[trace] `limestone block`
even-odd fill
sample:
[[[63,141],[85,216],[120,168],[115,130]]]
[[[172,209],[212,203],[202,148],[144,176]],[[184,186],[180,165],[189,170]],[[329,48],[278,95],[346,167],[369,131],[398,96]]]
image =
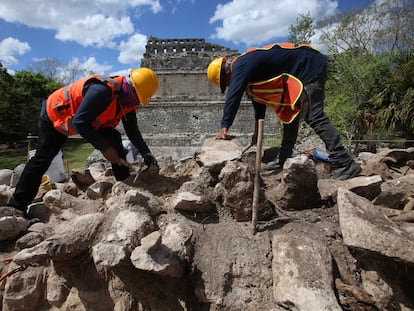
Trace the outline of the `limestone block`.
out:
[[[273,296],[277,303],[289,303],[289,309],[305,311],[325,310],[338,311],[342,310],[338,303],[333,289],[332,272],[332,263],[328,248],[320,241],[303,236],[280,234],[275,233],[272,240],[273,254],[272,268],[273,270]]]
[[[8,240],[17,238],[26,230],[28,226],[28,222],[25,218],[16,216],[3,216],[5,217],[0,217],[0,241]]]
[[[13,173],[13,170],[7,169],[0,169],[0,185],[10,185],[11,178]]]
[[[105,216],[99,213],[95,213],[76,217],[75,219],[66,223],[62,223],[56,230],[57,233],[38,244],[30,248],[24,249],[14,256],[14,262],[21,265],[22,264],[34,263],[48,258],[53,260],[62,261],[72,258],[87,250],[91,247],[97,231]]]
[[[199,159],[203,164],[205,166],[210,166],[219,163],[235,159],[241,156],[242,147],[237,139],[227,140],[216,140],[213,138],[209,138],[205,140],[203,145],[201,149],[201,154],[199,155]]]
[[[305,155],[300,155],[293,158],[288,158],[284,165],[282,181],[281,182],[274,191],[272,196],[276,205],[281,209],[292,210],[298,210],[312,208],[320,205],[321,199],[317,184],[317,175],[314,162]]]
[[[383,182],[382,177],[378,175],[372,176],[361,176],[346,180],[326,179],[318,179],[318,188],[321,195],[322,200],[331,200],[335,203],[337,200],[337,192],[339,187],[345,188],[353,192],[370,200],[374,199],[381,191],[381,185]]]
[[[414,240],[406,231],[402,230],[393,222],[381,212],[379,208],[366,199],[359,196],[344,188],[338,188],[338,204],[339,220],[343,237],[344,244],[352,248],[363,250],[393,259],[402,261],[410,264],[414,263]]]
[[[172,204],[173,208],[177,210],[181,210],[197,212],[203,213],[211,211],[215,209],[215,207],[210,200],[206,198],[196,194],[189,192],[179,192],[174,199]]]
[[[11,310],[28,311],[37,310],[38,303],[43,293],[44,281],[43,272],[45,267],[30,267],[25,270],[19,272],[8,277],[6,285],[4,289],[3,306],[3,310]]]

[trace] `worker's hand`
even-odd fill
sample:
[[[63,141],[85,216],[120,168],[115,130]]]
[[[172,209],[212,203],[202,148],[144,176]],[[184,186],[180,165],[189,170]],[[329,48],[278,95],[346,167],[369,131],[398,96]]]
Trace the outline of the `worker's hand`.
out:
[[[121,160],[117,152],[113,147],[109,147],[105,152],[102,152],[103,156],[110,162],[116,164],[121,165]]]
[[[221,128],[220,132],[215,136],[215,139],[218,140],[222,139],[225,140],[229,140],[232,138],[228,135],[227,131],[229,130],[226,128]]]
[[[152,165],[156,165],[158,168],[158,163],[154,156],[151,154],[150,153],[143,155],[144,161],[144,162],[149,168]]]

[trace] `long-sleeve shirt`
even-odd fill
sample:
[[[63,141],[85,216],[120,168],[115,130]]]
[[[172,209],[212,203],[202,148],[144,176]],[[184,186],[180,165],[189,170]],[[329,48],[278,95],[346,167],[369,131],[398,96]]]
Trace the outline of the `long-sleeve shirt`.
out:
[[[285,49],[277,45],[267,50],[256,50],[245,54],[238,57],[232,65],[231,77],[226,97],[221,124],[221,128],[230,128],[236,116],[242,97],[249,82],[255,82],[269,79],[275,77],[284,73],[288,73],[298,78],[305,85],[318,79],[320,75],[324,75],[326,71],[327,57],[319,52],[308,47],[301,47],[293,49]],[[267,106],[253,102],[256,118],[263,118]]]
[[[108,142],[99,135],[97,131],[93,128],[92,123],[108,106],[112,100],[112,92],[109,86],[102,83],[92,80],[84,84],[83,93],[83,100],[73,118],[73,125],[77,131],[87,142],[91,143],[94,147],[104,153],[109,147]],[[122,121],[126,134],[132,143],[142,155],[151,153],[149,148],[144,140],[137,124],[136,111],[131,111],[123,116]],[[48,119],[45,109],[42,108],[41,117],[46,120]]]

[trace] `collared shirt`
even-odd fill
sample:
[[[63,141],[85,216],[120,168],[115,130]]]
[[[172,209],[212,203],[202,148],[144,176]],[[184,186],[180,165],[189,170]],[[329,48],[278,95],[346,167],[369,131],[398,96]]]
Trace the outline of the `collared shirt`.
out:
[[[83,99],[81,104],[73,117],[73,125],[81,136],[90,143],[97,149],[104,152],[109,148],[108,142],[100,136],[96,130],[92,127],[92,123],[108,106],[111,102],[112,98],[112,93],[110,87],[96,80],[92,79],[86,83],[83,89]],[[150,153],[150,150],[143,138],[137,123],[136,111],[131,111],[122,117],[122,123],[125,131],[129,139],[142,155]],[[44,102],[42,106],[41,119],[48,120]]]
[[[242,97],[249,82],[255,82],[275,77],[283,73],[288,73],[300,79],[304,85],[314,81],[326,73],[327,57],[321,53],[308,47],[301,47],[293,49],[287,49],[276,45],[272,48],[267,50],[256,50],[245,54],[238,57],[232,66],[232,73],[226,97],[221,124],[221,127],[230,128],[238,111]],[[253,103],[258,110],[255,109],[256,117],[264,117],[264,112],[267,106]]]

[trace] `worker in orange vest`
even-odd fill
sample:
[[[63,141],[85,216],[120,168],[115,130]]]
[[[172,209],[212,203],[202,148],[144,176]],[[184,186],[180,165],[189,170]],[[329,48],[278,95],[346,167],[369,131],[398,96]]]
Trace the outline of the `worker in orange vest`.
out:
[[[221,128],[215,139],[229,139],[228,130],[232,125],[240,105],[241,100],[244,93],[251,97],[255,115],[255,132],[252,138],[252,143],[257,144],[257,119],[264,119],[266,107],[270,107],[283,124],[283,136],[280,151],[277,159],[263,165],[263,169],[281,169],[287,158],[291,157],[298,133],[300,116],[311,126],[323,141],[329,154],[329,162],[332,166],[332,177],[338,179],[347,179],[357,176],[361,173],[361,166],[354,161],[342,144],[339,133],[324,112],[324,88],[326,79],[327,57],[309,45],[305,44],[280,43],[270,45],[260,48],[251,48],[232,60],[222,57],[214,59],[208,66],[207,75],[209,81],[220,88],[223,94],[228,86],[221,124]]]
[[[95,75],[78,80],[69,85],[56,90],[43,102],[40,117],[39,135],[40,145],[37,149],[35,154],[27,163],[8,205],[20,210],[27,218],[27,207],[34,199],[38,191],[43,175],[70,135],[78,134],[97,149],[101,151],[104,157],[111,163],[114,174],[117,180],[123,180],[129,176],[129,168],[121,163],[125,156],[121,135],[116,129],[121,119],[125,131],[129,139],[142,156],[147,166],[154,165],[159,166],[143,138],[137,124],[136,110],[140,103],[147,106],[158,87],[158,78],[152,70],[147,68],[139,68],[131,71],[129,76],[118,76],[110,77]]]

